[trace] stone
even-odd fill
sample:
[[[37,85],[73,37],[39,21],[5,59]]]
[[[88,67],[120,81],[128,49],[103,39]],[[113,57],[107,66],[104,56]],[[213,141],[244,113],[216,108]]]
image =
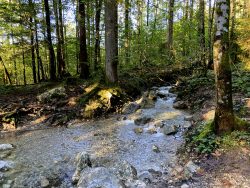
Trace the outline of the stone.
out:
[[[129,103],[124,105],[123,109],[122,110],[123,115],[124,114],[128,114],[133,113],[139,109],[140,107],[140,105],[135,102],[131,102]]]
[[[157,153],[161,152],[160,151],[159,147],[155,145],[153,145],[152,148],[153,151]]]
[[[2,160],[10,156],[11,155],[11,151],[9,150],[7,150],[0,153],[0,160]]]
[[[153,118],[149,116],[143,116],[145,117],[140,117],[134,120],[134,122],[135,124],[141,126],[139,125],[144,125],[154,120],[153,119]]]
[[[133,180],[137,178],[137,171],[134,166],[133,166],[129,163],[126,161],[120,161],[122,162],[118,163],[111,169],[112,171],[116,176],[117,177],[121,180],[124,181]]]
[[[147,187],[146,183],[141,180],[136,180],[132,182],[128,182],[126,185],[126,187],[131,188],[146,188]]]
[[[146,171],[142,173],[138,176],[138,179],[142,181],[147,184],[151,183],[153,179],[153,178],[152,174],[147,171]]]
[[[160,127],[158,128],[163,128],[164,124],[164,122],[162,121],[156,121],[157,122],[154,122],[153,126],[155,126],[156,128]]]
[[[91,167],[92,167],[92,164],[90,159],[90,155],[86,152],[83,151],[83,152],[78,153],[75,160],[76,165],[76,169],[72,177],[72,183],[77,183],[80,178],[81,172],[84,168]]]
[[[77,187],[80,188],[125,188],[125,185],[108,169],[104,167],[99,167],[95,168],[87,168],[85,169],[81,172],[81,176],[78,182]]]
[[[193,120],[193,116],[192,115],[188,115],[184,117],[185,122],[186,121],[190,121]]]
[[[189,188],[189,185],[185,184],[183,184],[182,183],[181,188]]]
[[[50,184],[49,180],[45,177],[43,176],[42,176],[40,181],[41,183],[41,187],[44,188],[48,187]]]
[[[0,144],[0,151],[10,150],[14,148],[13,147],[11,144]]]
[[[165,98],[168,97],[169,92],[164,90],[159,90],[161,91],[157,91],[156,95],[161,98]]]
[[[0,160],[0,171],[7,171],[13,168],[13,162],[9,161],[6,161]]]
[[[0,184],[4,182],[5,178],[5,177],[4,173],[0,172]]]
[[[139,127],[137,127],[133,129],[136,134],[140,134],[143,133],[143,128]]]
[[[191,177],[195,174],[200,170],[200,167],[192,162],[193,161],[190,161],[185,165],[184,170],[184,174],[187,179]]]
[[[154,127],[150,127],[147,131],[147,133],[152,134],[156,134],[157,133],[157,129]]]
[[[173,106],[174,108],[179,109],[187,109],[188,108],[187,104],[183,101],[178,101],[174,103]]]
[[[9,184],[4,184],[3,183],[2,188],[11,188],[11,185]]]
[[[184,122],[183,127],[183,128],[187,129],[193,125],[189,122]]]
[[[156,92],[154,91],[150,91],[148,94],[148,99],[151,100],[155,101],[157,98]]]
[[[174,134],[178,132],[178,126],[176,125],[166,125],[163,127],[163,131],[165,135],[169,135]]]
[[[60,86],[61,87],[57,87],[43,93],[37,96],[37,100],[40,102],[49,102],[52,100],[50,99],[57,98],[62,98],[66,96],[66,91],[64,87]]]

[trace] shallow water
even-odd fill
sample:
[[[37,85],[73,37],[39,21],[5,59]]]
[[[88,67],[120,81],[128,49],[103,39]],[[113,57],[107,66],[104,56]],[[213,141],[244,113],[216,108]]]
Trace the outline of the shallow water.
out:
[[[8,159],[14,161],[15,165],[14,169],[5,173],[7,177],[6,181],[15,179],[23,174],[43,171],[47,169],[54,168],[60,166],[70,179],[74,171],[74,159],[77,153],[82,151],[86,151],[97,157],[104,159],[104,165],[111,165],[120,161],[125,160],[132,164],[137,170],[139,174],[144,171],[151,169],[157,171],[166,172],[168,164],[175,160],[175,152],[182,142],[181,130],[175,135],[165,136],[161,128],[156,128],[157,131],[154,135],[147,132],[150,128],[154,128],[154,121],[166,121],[166,126],[172,124],[183,126],[185,124],[184,117],[187,113],[173,108],[173,102],[175,98],[173,94],[169,94],[170,87],[162,87],[157,90],[168,95],[166,100],[158,98],[153,108],[140,110],[127,116],[127,120],[118,121],[116,116],[106,119],[90,122],[73,124],[66,128],[59,128],[33,131],[17,136],[8,138],[0,139],[0,143],[9,143],[14,144],[15,148],[12,154]],[[134,128],[139,126],[134,124],[134,119],[143,116],[150,116],[155,120],[143,126],[143,133],[138,135],[134,132]],[[154,145],[158,147],[160,152],[154,152],[152,148]]]

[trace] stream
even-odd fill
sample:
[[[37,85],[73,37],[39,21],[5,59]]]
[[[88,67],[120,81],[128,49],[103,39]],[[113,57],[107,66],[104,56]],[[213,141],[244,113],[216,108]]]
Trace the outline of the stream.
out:
[[[111,167],[121,161],[126,161],[132,165],[137,171],[138,177],[149,172],[153,175],[147,186],[150,187],[156,187],[160,185],[160,181],[167,181],[169,172],[169,167],[174,164],[176,157],[176,151],[183,141],[182,134],[185,129],[189,126],[189,122],[184,120],[188,113],[173,108],[173,103],[176,95],[169,93],[170,86],[156,88],[155,90],[165,97],[158,97],[154,104],[151,108],[140,109],[133,113],[126,115],[115,115],[109,118],[81,123],[72,123],[67,127],[62,127],[26,132],[20,135],[2,138],[0,140],[0,144],[12,144],[15,148],[8,150],[9,154],[0,158],[0,165],[5,161],[9,162],[10,169],[0,170],[0,185],[5,188],[12,187],[76,187],[71,183],[71,179],[76,167],[74,162],[77,153],[84,151],[94,157],[99,166]],[[174,126],[179,130],[174,134],[166,134],[164,126]],[[147,124],[136,125],[134,120],[142,118],[143,117],[151,119]],[[46,185],[46,180],[50,182],[52,185]]]

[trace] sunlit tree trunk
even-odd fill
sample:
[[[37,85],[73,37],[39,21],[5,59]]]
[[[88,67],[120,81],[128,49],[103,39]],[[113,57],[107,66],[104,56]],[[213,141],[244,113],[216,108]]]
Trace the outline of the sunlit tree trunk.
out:
[[[44,4],[46,17],[46,21],[47,35],[47,41],[49,49],[50,68],[50,79],[52,80],[56,80],[56,72],[55,59],[55,55],[52,42],[51,37],[51,31],[50,16],[50,12],[49,7],[48,0],[44,0]]]
[[[231,68],[229,60],[229,30],[230,0],[221,0],[216,2],[216,9],[215,13],[216,15],[215,23],[216,21],[215,30],[214,55],[214,64],[216,87],[216,106],[214,122],[215,130],[216,134],[221,134],[233,131],[234,129],[234,119],[232,97],[232,87]]]
[[[212,67],[213,63],[213,30],[214,14],[214,9],[215,1],[212,7],[212,0],[209,0],[209,11],[208,28],[208,68],[210,69],[214,68]]]
[[[12,85],[12,83],[10,75],[4,63],[4,60],[3,62],[1,55],[0,58],[0,63],[1,61],[4,68],[5,74],[8,79],[10,85]]]
[[[118,4],[117,0],[105,0],[105,41],[106,61],[106,65],[105,70],[107,82],[112,83],[116,83],[118,80],[118,74],[117,70],[118,62]]]
[[[125,60],[126,64],[129,64],[130,60],[129,45],[129,18],[130,8],[130,4],[129,0],[125,0],[125,46],[124,44],[125,50]]]
[[[86,42],[86,34],[85,17],[85,3],[81,0],[79,0],[79,35],[80,47],[79,56],[80,74],[80,78],[87,79],[89,76],[89,71],[88,58]]]
[[[168,26],[167,44],[167,51],[170,57],[170,61],[173,61],[174,56],[173,49],[173,28],[174,12],[174,0],[170,0],[169,3],[169,11]]]
[[[230,56],[232,63],[235,63],[237,60],[237,50],[236,37],[235,28],[236,6],[236,0],[232,0],[231,3],[231,20],[230,37]]]

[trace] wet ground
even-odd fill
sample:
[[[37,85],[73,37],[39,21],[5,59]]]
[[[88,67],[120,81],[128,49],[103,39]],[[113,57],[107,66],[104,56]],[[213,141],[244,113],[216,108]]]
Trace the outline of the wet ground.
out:
[[[0,144],[7,143],[13,144],[14,148],[12,152],[5,160],[14,161],[13,169],[3,173],[6,177],[2,184],[11,185],[11,188],[14,184],[14,180],[22,182],[26,180],[19,181],[20,179],[27,178],[26,186],[29,181],[36,181],[35,179],[41,177],[41,173],[53,169],[59,168],[67,175],[64,176],[65,182],[62,187],[72,187],[70,180],[74,172],[75,167],[74,162],[74,158],[78,152],[85,151],[100,159],[100,165],[111,166],[115,163],[119,163],[120,160],[125,160],[134,166],[139,174],[149,170],[166,174],[168,173],[168,166],[174,163],[177,149],[183,141],[181,135],[183,128],[187,123],[183,118],[187,115],[185,112],[177,110],[173,108],[174,95],[169,93],[170,87],[161,87],[156,90],[166,94],[167,97],[157,99],[154,107],[147,109],[140,109],[134,113],[120,118],[126,120],[117,120],[119,116],[114,116],[107,119],[82,123],[73,123],[66,128],[59,128],[31,131],[18,136],[5,138],[0,140]],[[164,135],[162,126],[156,126],[157,122],[165,121],[164,126],[179,125],[179,132],[173,135]],[[140,117],[150,117],[154,120],[142,126],[135,125],[134,120]],[[137,133],[133,130],[138,127],[142,128],[142,133]],[[22,186],[15,183],[15,187]],[[38,186],[34,183],[30,185]]]

